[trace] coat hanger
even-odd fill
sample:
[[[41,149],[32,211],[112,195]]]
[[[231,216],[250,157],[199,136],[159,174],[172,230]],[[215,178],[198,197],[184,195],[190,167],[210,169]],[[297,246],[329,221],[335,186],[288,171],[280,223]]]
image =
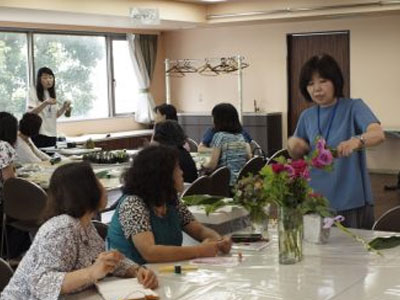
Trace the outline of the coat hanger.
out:
[[[203,66],[199,67],[198,72],[200,75],[209,76],[216,76],[220,74],[218,72],[213,70],[213,68],[210,64],[207,58],[205,61],[205,64]]]

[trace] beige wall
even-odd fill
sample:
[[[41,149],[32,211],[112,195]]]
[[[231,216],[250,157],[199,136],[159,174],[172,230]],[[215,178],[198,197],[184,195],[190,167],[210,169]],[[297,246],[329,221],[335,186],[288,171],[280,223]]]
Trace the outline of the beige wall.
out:
[[[287,53],[286,34],[293,33],[338,30],[350,30],[351,88],[351,97],[362,97],[381,120],[384,127],[395,127],[400,128],[399,107],[400,83],[398,74],[400,69],[400,14],[395,15],[336,18],[326,18],[322,20],[294,21],[209,29],[199,29],[165,33],[164,38],[166,57],[174,59],[179,58],[197,58],[227,56],[238,54],[245,56],[251,67],[244,71],[243,85],[244,89],[244,111],[252,111],[255,98],[263,111],[281,111],[285,114],[284,134],[286,130],[287,98],[287,81],[286,58]],[[186,112],[199,111],[209,111],[218,101],[230,101],[237,104],[237,80],[232,74],[212,78],[202,77],[196,74],[177,79],[171,81],[173,103],[181,110]],[[370,168],[389,171],[400,169],[400,161],[390,159],[387,154],[399,149],[400,141],[390,139],[386,144],[369,152],[368,158]]]

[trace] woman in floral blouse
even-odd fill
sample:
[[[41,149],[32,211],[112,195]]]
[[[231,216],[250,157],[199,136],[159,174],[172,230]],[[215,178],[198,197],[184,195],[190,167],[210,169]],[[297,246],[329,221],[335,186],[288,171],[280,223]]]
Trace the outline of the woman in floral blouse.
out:
[[[117,251],[105,251],[104,243],[91,222],[93,216],[106,205],[106,195],[105,190],[96,178],[89,164],[83,163],[71,163],[59,167],[51,177],[49,189],[48,215],[52,217],[41,226],[30,248],[19,265],[14,275],[0,297],[1,300],[12,299],[42,299],[57,299],[62,295],[82,290],[111,273],[117,276],[128,277],[137,277],[139,282],[148,288],[156,288],[158,284],[155,274],[150,270],[140,267]]]
[[[6,112],[0,112],[0,175],[0,195],[1,193],[2,187],[5,180],[12,177],[15,177],[13,163],[16,157],[16,153],[13,146],[16,142],[17,138],[18,126],[18,122],[16,118],[12,115]],[[1,197],[0,202],[1,204]]]

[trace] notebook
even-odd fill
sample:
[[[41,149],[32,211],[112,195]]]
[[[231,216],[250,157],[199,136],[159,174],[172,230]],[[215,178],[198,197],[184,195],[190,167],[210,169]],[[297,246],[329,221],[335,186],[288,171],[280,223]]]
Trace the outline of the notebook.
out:
[[[97,288],[102,297],[106,300],[154,300],[159,299],[158,294],[152,290],[144,288],[143,285],[138,282],[137,278],[124,278],[108,277],[96,283]]]

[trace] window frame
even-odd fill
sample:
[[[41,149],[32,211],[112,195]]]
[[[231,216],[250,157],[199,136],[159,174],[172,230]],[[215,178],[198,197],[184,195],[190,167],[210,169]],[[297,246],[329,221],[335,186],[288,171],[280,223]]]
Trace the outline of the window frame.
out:
[[[34,85],[36,76],[35,71],[34,44],[34,34],[41,34],[64,35],[84,36],[104,37],[105,41],[107,77],[107,93],[108,113],[108,117],[103,117],[83,118],[75,120],[59,120],[58,122],[62,123],[66,122],[67,123],[106,119],[122,117],[129,117],[134,116],[135,112],[116,114],[115,82],[114,72],[113,49],[112,41],[117,40],[126,40],[126,33],[95,32],[85,31],[54,30],[50,29],[40,29],[18,28],[8,28],[0,27],[0,32],[15,33],[23,33],[26,35],[27,47],[27,66],[28,84],[27,91],[30,86]]]

